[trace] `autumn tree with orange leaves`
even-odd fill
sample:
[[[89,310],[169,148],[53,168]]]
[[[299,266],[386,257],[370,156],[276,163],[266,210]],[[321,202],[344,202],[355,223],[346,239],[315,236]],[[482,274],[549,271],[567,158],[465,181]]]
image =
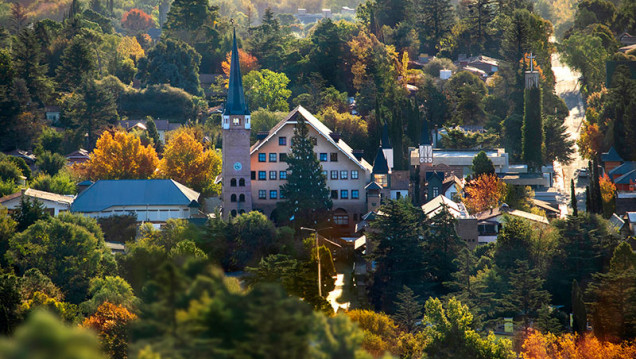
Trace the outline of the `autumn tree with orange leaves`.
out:
[[[82,327],[92,329],[96,331],[103,347],[105,352],[107,352],[112,359],[123,359],[127,358],[128,346],[127,342],[128,338],[126,333],[128,324],[138,317],[122,306],[118,306],[108,302],[105,302],[99,306],[96,313],[90,317],[86,318],[82,324]]]
[[[616,186],[610,179],[607,174],[603,174],[603,176],[599,178],[599,182],[601,194],[603,210],[603,214],[605,218],[610,218],[615,211],[615,200]]]
[[[221,167],[221,158],[215,150],[211,149],[206,149],[200,141],[196,139],[194,134],[189,129],[181,129],[171,136],[170,136],[164,150],[164,156],[160,163],[159,168],[161,175],[175,180],[196,190],[208,194],[215,193],[219,193],[220,186],[214,183],[216,176],[220,175]]]
[[[259,65],[256,57],[255,57],[240,48],[238,51],[239,57],[240,69],[242,74],[245,75],[251,71],[259,69]],[[226,77],[229,78],[231,62],[231,54],[229,51],[226,56],[226,60],[222,62],[222,69]]]
[[[143,11],[139,9],[133,8],[124,14],[121,21],[122,25],[132,33],[135,34],[139,32],[145,31],[151,28],[155,25],[153,20],[151,16]]]
[[[494,174],[482,174],[477,178],[469,182],[464,189],[465,194],[462,201],[471,213],[478,213],[489,209],[498,207],[506,192],[506,184]]]
[[[147,179],[153,176],[159,164],[159,160],[153,146],[143,146],[140,141],[135,135],[121,131],[112,133],[106,130],[97,141],[96,148],[90,156],[90,160],[81,166],[75,168],[79,176],[93,180],[108,179]]]
[[[630,342],[625,342],[616,344],[608,342],[604,342],[589,334],[582,337],[574,334],[566,334],[558,336],[551,333],[543,334],[538,331],[533,331],[524,341],[522,347],[521,358],[528,359],[549,359],[556,358],[579,359],[597,358],[628,359],[636,358],[636,343]]]

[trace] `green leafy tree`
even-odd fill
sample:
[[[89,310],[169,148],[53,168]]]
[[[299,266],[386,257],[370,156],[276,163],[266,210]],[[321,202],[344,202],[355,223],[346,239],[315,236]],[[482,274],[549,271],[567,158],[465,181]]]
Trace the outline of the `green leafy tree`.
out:
[[[37,159],[36,164],[40,170],[47,174],[51,176],[55,176],[66,164],[66,158],[60,154],[46,151],[39,155]]]
[[[88,293],[90,299],[82,303],[80,307],[86,313],[91,315],[95,313],[100,305],[106,302],[124,307],[130,311],[134,311],[139,303],[133,292],[131,286],[122,278],[118,276],[108,276],[91,278]]]
[[[91,42],[80,36],[76,36],[64,51],[60,60],[60,64],[56,70],[56,78],[59,85],[64,91],[72,91],[81,85],[84,81],[92,78],[97,69],[95,53],[91,48]]]
[[[0,157],[0,180],[6,181],[10,181],[16,183],[19,181],[22,174],[21,170],[17,164],[10,160],[9,156]]]
[[[326,185],[326,177],[322,172],[322,167],[315,153],[313,140],[309,134],[308,126],[303,116],[298,116],[298,121],[292,138],[291,152],[286,161],[288,165],[289,174],[286,183],[281,186],[281,194],[285,196],[285,201],[281,202],[278,207],[286,216],[297,228],[301,226],[314,226],[321,221],[325,220],[332,205],[329,190]]]
[[[159,84],[168,84],[174,87],[180,88],[195,96],[199,96],[203,95],[203,91],[200,86],[199,75],[199,68],[201,57],[194,48],[182,41],[168,38],[159,42],[151,49],[147,52],[146,57],[140,59],[138,65],[138,72],[136,76],[141,81],[144,86]]]
[[[485,122],[485,116],[483,100],[487,93],[485,83],[475,75],[467,71],[460,71],[451,77],[444,86],[444,90],[449,100],[452,119],[453,123],[458,125],[471,124],[481,124]]]
[[[473,159],[472,166],[472,171],[475,178],[483,174],[495,174],[495,169],[493,163],[488,157],[484,151],[480,151]]]
[[[0,207],[0,266],[5,268],[7,263],[6,261],[5,254],[9,247],[9,240],[15,233],[17,226],[17,222],[8,214],[8,209],[4,207]]]
[[[270,111],[289,111],[288,99],[291,95],[291,90],[287,89],[287,85],[289,84],[289,80],[284,73],[277,73],[264,68],[263,70],[254,70],[247,74],[243,79],[246,95],[250,104],[250,108],[261,108]]]
[[[554,116],[548,116],[544,123],[545,145],[545,160],[547,164],[556,161],[566,165],[572,162],[572,157],[574,154],[574,141],[570,139],[566,129],[562,120]]]
[[[36,199],[32,199],[26,196],[22,196],[20,204],[15,211],[11,213],[12,218],[17,222],[17,230],[20,232],[24,230],[30,226],[37,221],[42,219],[46,219],[50,216],[46,211],[44,206],[41,202]]]
[[[50,359],[61,358],[88,359],[107,359],[101,351],[98,339],[92,332],[75,326],[71,327],[65,325],[52,315],[45,312],[37,312],[32,314],[23,325],[17,328],[14,336],[10,338],[0,338],[0,356],[7,359],[32,358]]]
[[[75,182],[67,171],[60,171],[54,176],[41,173],[30,182],[30,187],[34,189],[65,195],[73,195],[77,193],[77,190]]]
[[[263,214],[257,211],[253,211],[248,213],[237,216],[232,222],[230,229],[232,233],[231,235],[233,239],[230,244],[229,252],[230,256],[230,264],[232,268],[242,269],[247,265],[256,265],[263,258],[270,254],[274,254],[277,252],[276,239],[276,230],[273,223]]]
[[[438,358],[452,358],[456,357],[473,358],[515,358],[511,342],[506,339],[497,339],[491,332],[486,338],[482,338],[477,332],[472,329],[473,316],[467,307],[453,297],[445,303],[436,298],[430,298],[425,304],[424,322],[426,335],[430,340],[424,351],[429,357]]]
[[[498,235],[494,255],[494,260],[498,267],[505,271],[511,271],[518,266],[516,263],[519,260],[523,261],[531,258],[530,254],[532,243],[533,231],[532,224],[528,221],[515,217],[508,217],[502,229]]]
[[[582,91],[588,95],[600,89],[605,80],[605,62],[609,55],[603,46],[602,41],[598,36],[584,34],[575,32],[567,39],[563,41],[561,50],[563,61],[571,67],[581,72],[582,76]]]
[[[396,311],[393,317],[395,321],[403,327],[406,331],[411,332],[415,331],[416,322],[420,320],[422,316],[422,310],[423,306],[418,302],[419,296],[415,295],[413,291],[405,285],[402,291],[397,296]]]
[[[69,214],[63,214],[57,217],[37,221],[26,230],[13,237],[10,241],[10,248],[8,252],[9,261],[23,272],[32,268],[37,268],[63,290],[68,300],[73,303],[78,303],[84,300],[89,286],[89,278],[99,275],[114,269],[114,262],[109,250],[106,246],[98,226],[94,220]]]

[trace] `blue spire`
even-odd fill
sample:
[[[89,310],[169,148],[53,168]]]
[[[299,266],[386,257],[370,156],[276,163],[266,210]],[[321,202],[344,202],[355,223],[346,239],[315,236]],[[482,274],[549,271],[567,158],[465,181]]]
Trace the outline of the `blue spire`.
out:
[[[238,52],[236,37],[236,31],[234,27],[233,44],[231,58],[228,93],[224,112],[223,115],[249,115],[250,113],[248,109],[244,94]]]
[[[422,127],[420,143],[420,145],[431,145],[430,134],[428,124],[428,120],[424,119]]]
[[[388,149],[392,148],[390,141],[389,133],[388,128],[387,122],[385,121],[382,132],[381,141],[381,147],[384,149]]]

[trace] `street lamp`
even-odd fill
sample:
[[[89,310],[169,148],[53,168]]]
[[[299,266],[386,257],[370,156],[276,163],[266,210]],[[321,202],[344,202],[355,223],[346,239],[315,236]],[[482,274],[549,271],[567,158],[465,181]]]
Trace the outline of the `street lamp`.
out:
[[[313,232],[315,237],[315,245],[318,267],[318,292],[320,297],[322,297],[321,278],[321,262],[318,244],[318,230],[313,228],[303,227],[299,228],[302,230]],[[323,230],[333,228],[331,227],[326,227],[319,230]]]

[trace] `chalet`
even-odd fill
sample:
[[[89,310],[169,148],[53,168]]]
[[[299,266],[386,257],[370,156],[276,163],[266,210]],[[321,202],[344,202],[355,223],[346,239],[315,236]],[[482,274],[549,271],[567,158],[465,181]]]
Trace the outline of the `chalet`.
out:
[[[499,232],[502,228],[505,221],[505,217],[508,216],[516,217],[531,221],[535,225],[548,225],[549,223],[546,217],[541,216],[518,210],[513,210],[505,204],[499,207],[481,212],[475,215],[478,221],[478,229],[479,233],[478,244],[485,244],[497,241],[496,240]]]
[[[73,197],[33,189],[29,188],[0,198],[0,205],[6,207],[11,212],[18,208],[23,197],[25,197],[31,200],[36,200],[42,203],[47,213],[53,216],[57,215],[61,212],[65,212],[69,210],[73,201]]]
[[[138,222],[148,222],[159,225],[170,219],[187,219],[199,217],[199,193],[173,180],[165,179],[151,179],[147,180],[99,180],[78,195],[70,208],[71,212],[83,214],[90,217],[97,218],[119,215],[135,214]]]
[[[68,164],[70,165],[83,163],[89,160],[90,159],[89,152],[84,149],[80,149],[78,150],[70,153],[65,156]]]

